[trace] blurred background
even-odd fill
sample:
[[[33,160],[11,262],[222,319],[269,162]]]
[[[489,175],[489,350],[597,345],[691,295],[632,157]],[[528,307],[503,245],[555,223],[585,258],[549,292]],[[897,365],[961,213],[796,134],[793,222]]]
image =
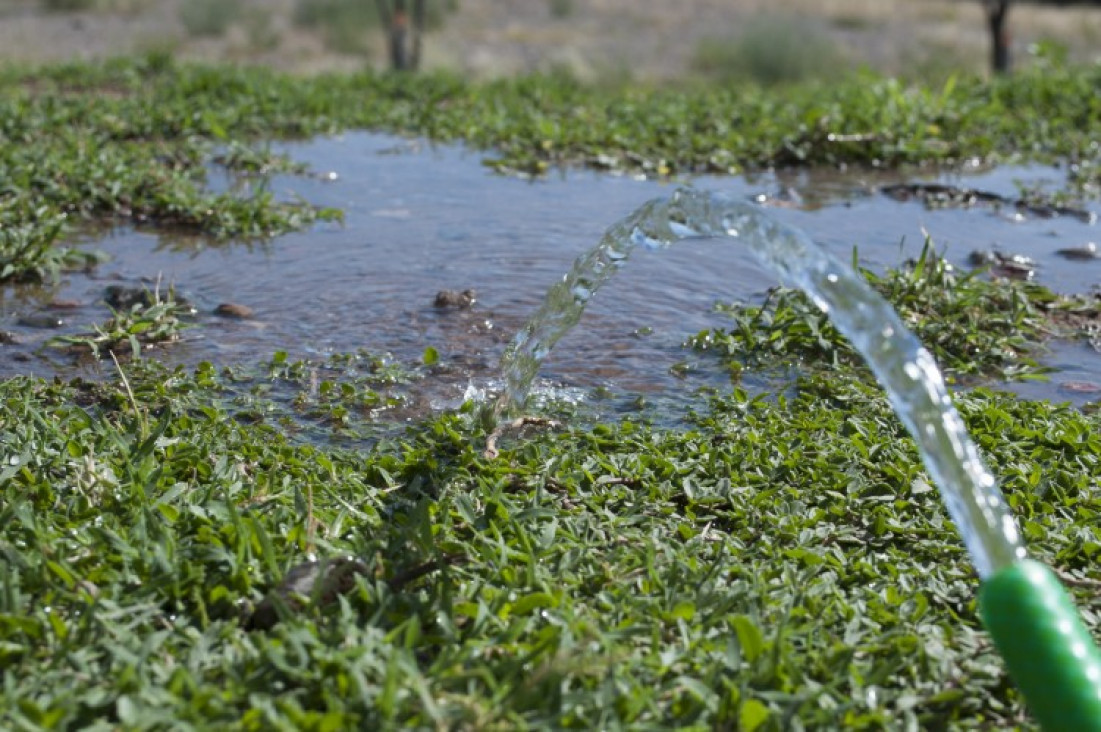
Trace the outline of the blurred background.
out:
[[[183,58],[262,65],[303,74],[400,66],[430,70],[444,68],[472,77],[487,78],[536,71],[564,71],[590,82],[663,82],[693,78],[709,81],[753,80],[766,84],[806,80],[868,67],[887,74],[929,79],[960,71],[988,72],[992,65],[992,41],[999,33],[1014,66],[1024,66],[1037,49],[1081,63],[1101,57],[1101,2],[1002,2],[978,0],[680,0],[395,0],[0,0],[0,61],[44,62],[164,51]]]

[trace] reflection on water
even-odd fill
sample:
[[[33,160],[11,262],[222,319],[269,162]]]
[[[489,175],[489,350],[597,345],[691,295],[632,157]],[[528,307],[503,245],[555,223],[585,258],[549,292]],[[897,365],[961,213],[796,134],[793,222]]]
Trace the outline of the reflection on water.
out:
[[[156,357],[175,362],[256,363],[283,349],[296,359],[363,350],[417,363],[429,344],[439,352],[444,378],[430,398],[438,403],[461,398],[472,375],[479,384],[493,377],[504,346],[580,253],[588,250],[608,225],[652,198],[668,194],[670,185],[628,177],[572,172],[529,183],[487,172],[477,153],[366,133],[278,146],[316,171],[337,176],[277,177],[270,184],[272,192],[346,210],[344,226],[326,224],[263,244],[219,245],[122,229],[90,243],[112,257],[90,274],[70,274],[59,287],[47,289],[0,288],[0,330],[11,332],[19,343],[0,346],[0,371],[5,374],[71,372],[68,358],[37,350],[52,335],[82,331],[110,316],[101,298],[109,283],[171,282],[200,309],[199,326],[184,332],[184,341],[158,351]],[[561,341],[541,372],[545,380],[572,387],[610,387],[659,398],[725,382],[725,371],[679,346],[688,335],[725,322],[711,312],[714,302],[757,299],[776,281],[751,261],[732,269],[729,249],[688,242],[659,256],[641,255],[594,299],[581,325]],[[920,251],[925,230],[950,259],[964,265],[975,248],[1032,256],[1039,264],[1038,281],[1062,292],[1086,292],[1096,284],[1101,262],[1069,261],[1053,253],[1098,238],[1096,228],[1068,217],[1020,220],[1013,212],[984,207],[961,210],[928,210],[919,203],[900,203],[875,192],[878,186],[899,181],[897,174],[800,173],[700,180],[699,185],[737,197],[769,196],[775,218],[803,229],[844,259],[856,245],[866,266],[896,266]],[[1048,168],[1007,168],[939,179],[1017,197],[1018,185],[1061,180],[1064,171]],[[1101,382],[1101,364],[1089,348],[1067,348],[1057,354],[1077,382]],[[437,291],[476,289],[477,301],[469,310],[434,307]],[[1058,373],[1048,387],[1029,385],[1030,396],[1085,402],[1095,397],[1079,390],[1060,389]],[[66,322],[57,331],[21,325],[21,317],[46,312]],[[228,302],[249,306],[255,317],[241,320],[214,316],[215,306]],[[48,302],[70,307],[47,311]]]

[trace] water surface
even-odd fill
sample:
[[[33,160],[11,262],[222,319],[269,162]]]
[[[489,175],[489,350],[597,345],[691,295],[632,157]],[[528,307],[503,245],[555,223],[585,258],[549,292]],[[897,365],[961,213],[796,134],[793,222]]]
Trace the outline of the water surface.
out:
[[[496,364],[506,344],[578,256],[598,240],[606,227],[648,200],[672,191],[666,183],[575,170],[530,182],[495,174],[482,164],[482,155],[456,146],[438,146],[367,132],[278,146],[319,173],[335,173],[335,177],[277,177],[269,183],[275,193],[345,210],[345,225],[326,224],[262,244],[219,244],[122,228],[88,243],[112,257],[90,274],[71,274],[54,289],[0,289],[0,328],[14,334],[19,343],[0,347],[0,372],[61,374],[107,368],[101,364],[73,366],[70,359],[38,348],[52,334],[84,330],[110,316],[101,299],[108,283],[171,282],[199,307],[198,327],[185,332],[184,341],[156,351],[156,357],[172,362],[256,363],[283,349],[298,359],[363,349],[415,363],[429,344],[439,351],[443,377],[432,380],[430,401],[459,400],[470,382],[485,383],[496,375]],[[725,372],[705,357],[680,348],[686,336],[726,322],[711,310],[716,301],[759,300],[776,281],[750,258],[732,263],[732,251],[707,241],[690,241],[670,251],[640,254],[598,294],[578,328],[560,342],[540,374],[544,382],[588,391],[597,386],[658,399],[690,394],[694,387],[727,384]],[[902,180],[897,173],[804,173],[695,179],[694,184],[737,197],[765,197],[776,219],[801,228],[843,259],[857,246],[863,263],[874,268],[897,266],[920,251],[926,230],[950,259],[963,265],[975,248],[1032,256],[1040,263],[1036,280],[1062,293],[1087,292],[1097,283],[1101,262],[1067,261],[1053,252],[1098,239],[1096,227],[1069,217],[1025,217],[990,207],[930,211],[918,202],[900,203],[878,192],[878,186]],[[1077,385],[1101,381],[1098,355],[1086,346],[1060,346],[1053,357],[1069,376],[1056,375],[1050,385],[1028,385],[1027,396],[1084,402],[1095,397]],[[1063,170],[1035,167],[909,177],[940,181],[1017,196],[1017,183],[1062,185]],[[477,290],[473,309],[441,310],[432,305],[438,290]],[[256,314],[249,320],[227,320],[210,314],[223,301],[248,305]],[[19,319],[46,311],[67,321],[58,331],[27,327]],[[81,306],[71,311],[47,311],[50,300],[70,300]],[[670,371],[686,361],[691,367],[686,378]],[[230,184],[215,175],[212,185]]]

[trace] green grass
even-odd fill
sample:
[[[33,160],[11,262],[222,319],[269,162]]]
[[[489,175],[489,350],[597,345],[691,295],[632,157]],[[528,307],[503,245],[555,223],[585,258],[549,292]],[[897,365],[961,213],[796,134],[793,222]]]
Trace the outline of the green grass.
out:
[[[63,271],[91,266],[101,259],[98,254],[56,244],[65,226],[64,217],[40,209],[35,211],[16,213],[18,224],[0,229],[0,281],[55,281]]]
[[[271,425],[237,421],[222,400],[226,381],[211,368],[167,371],[149,362],[129,372],[128,384],[61,384],[21,377],[0,384],[0,555],[0,659],[8,673],[0,698],[0,723],[11,730],[69,726],[282,728],[728,726],[775,730],[796,719],[808,728],[879,728],[910,722],[924,727],[1012,725],[1021,722],[1022,708],[975,616],[975,575],[911,444],[878,390],[848,377],[806,380],[787,399],[750,398],[739,391],[713,401],[688,430],[667,433],[630,421],[510,441],[499,460],[485,461],[473,414],[444,415],[367,449],[296,445]],[[1077,581],[1078,602],[1097,613],[1096,483],[1101,473],[1097,419],[1070,409],[1024,402],[979,391],[958,399],[966,421],[1001,478],[1035,555]],[[283,603],[272,628],[249,631],[253,610],[293,567],[313,556],[359,558],[354,583],[327,603]]]
[[[854,251],[854,265],[898,312],[902,320],[930,350],[950,380],[998,379],[1004,381],[1042,377],[1051,370],[1039,363],[1044,341],[1054,336],[1080,337],[1088,333],[1084,323],[1068,329],[1065,314],[1087,306],[1081,298],[1060,298],[1042,286],[1020,281],[986,278],[983,268],[962,273],[937,254],[928,240],[917,260],[904,267],[881,275],[859,268]],[[865,369],[861,357],[834,327],[829,318],[798,291],[776,287],[762,305],[725,305],[720,307],[734,322],[727,328],[706,330],[689,339],[688,344],[697,349],[716,353],[736,374],[746,369],[773,369],[795,365],[810,370]]]
[[[292,364],[283,353],[256,367],[203,364],[191,371],[143,359],[120,364],[122,375],[97,382],[11,378],[0,387],[0,728],[360,729],[365,728],[853,728],[994,728],[1028,724],[1024,709],[975,615],[976,578],[911,442],[883,398],[821,320],[791,293],[777,293],[763,309],[733,311],[736,327],[715,336],[733,358],[837,361],[828,375],[811,370],[781,395],[718,395],[666,431],[639,421],[593,425],[565,413],[566,429],[504,442],[501,457],[488,461],[475,407],[393,427],[385,415],[402,404],[401,385],[432,374],[431,343],[421,364],[395,364],[367,353]],[[922,165],[978,157],[993,161],[1069,157],[1082,196],[1096,190],[1100,68],[1051,67],[989,82],[961,77],[935,89],[871,76],[777,90],[590,88],[561,75],[472,84],[444,75],[345,75],[300,79],[260,70],[183,65],[153,54],[143,59],[2,71],[0,80],[0,227],[5,279],[47,277],[82,263],[61,247],[84,222],[184,230],[218,239],[264,238],[340,215],[299,202],[211,193],[205,182],[210,164],[247,176],[303,172],[267,147],[270,141],[359,127],[471,143],[499,170],[532,174],[561,164],[665,175],[783,165]],[[1033,553],[1067,578],[1095,633],[1099,610],[1099,416],[976,390],[957,397],[965,421],[1001,480]],[[1057,302],[1040,289],[949,272],[930,252],[911,270],[868,277],[899,306],[955,374],[1034,372],[1032,344],[1050,327],[1097,318],[1087,302]],[[173,333],[172,312],[135,309],[86,337],[94,344]],[[313,557],[345,572],[332,586],[290,594],[284,578]]]

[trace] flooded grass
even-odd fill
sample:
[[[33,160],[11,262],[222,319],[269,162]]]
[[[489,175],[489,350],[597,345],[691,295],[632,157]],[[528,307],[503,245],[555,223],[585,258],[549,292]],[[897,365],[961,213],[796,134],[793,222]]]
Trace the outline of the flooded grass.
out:
[[[919,257],[903,267],[880,275],[864,269],[863,274],[895,309],[903,321],[933,354],[949,381],[972,381],[982,377],[1006,381],[1041,378],[1052,370],[1039,362],[1044,341],[1057,336],[1074,339],[1088,336],[1094,326],[1087,317],[1075,323],[1069,314],[1089,308],[1088,299],[1059,297],[1043,286],[1002,278],[986,279],[982,267],[963,273],[939,256],[928,239]],[[694,348],[718,353],[737,375],[744,370],[797,365],[808,370],[863,369],[862,359],[832,325],[829,318],[798,291],[780,288],[771,292],[763,305],[719,306],[734,321],[729,327],[700,333],[688,341]]]
[[[506,171],[541,173],[556,165],[576,164],[662,176],[700,172],[728,173],[776,165],[834,165],[889,166],[960,162],[974,158],[995,161],[1066,158],[1088,164],[1095,156],[1099,123],[1089,104],[1099,71],[1042,65],[1010,80],[953,79],[939,90],[872,77],[776,91],[743,86],[684,91],[592,88],[555,75],[470,85],[448,76],[326,76],[305,80],[261,71],[181,65],[154,54],[141,60],[23,70],[7,68],[0,83],[0,127],[7,141],[0,155],[0,168],[9,182],[0,214],[3,229],[28,228],[35,248],[58,241],[60,216],[188,230],[220,238],[266,238],[338,215],[336,211],[278,199],[261,187],[244,196],[212,193],[204,183],[211,160],[243,164],[242,145],[254,139],[322,133],[350,127],[367,127],[494,149],[489,164]],[[218,145],[230,145],[231,157],[215,153]],[[1045,125],[1031,124],[1036,114],[1044,115]]]
[[[178,339],[182,330],[188,327],[187,318],[195,313],[193,307],[176,299],[174,292],[170,289],[162,295],[159,291],[147,292],[148,296],[130,306],[114,310],[111,318],[100,325],[96,325],[91,333],[57,336],[47,341],[47,346],[65,349],[72,353],[87,354],[94,358],[109,355],[122,354],[139,355],[145,346],[173,341]]]
[[[94,380],[12,376],[0,382],[0,727],[734,727],[763,730],[799,723],[807,728],[1028,726],[1021,701],[974,614],[977,582],[963,548],[890,405],[821,322],[785,293],[734,311],[735,327],[710,335],[734,357],[825,358],[838,365],[785,380],[776,396],[726,382],[675,406],[676,430],[638,411],[599,423],[564,399],[542,408],[565,426],[502,439],[494,460],[472,403],[419,405],[416,388],[490,372],[490,350],[515,329],[520,292],[562,273],[573,252],[559,252],[561,264],[526,239],[588,246],[614,201],[628,209],[658,184],[618,179],[587,190],[566,222],[527,215],[522,229],[493,216],[563,203],[573,178],[527,185],[486,176],[476,192],[387,194],[367,187],[329,188],[275,141],[361,127],[466,143],[490,156],[491,168],[531,175],[562,164],[644,174],[653,178],[775,165],[928,166],[974,159],[1073,161],[1076,200],[1093,200],[1100,125],[1091,106],[1099,69],[1057,68],[992,82],[960,78],[937,90],[872,77],[826,85],[767,90],[590,89],[562,76],[470,85],[450,77],[329,76],[305,80],[254,70],[179,65],[159,55],[98,65],[6,70],[0,85],[0,235],[11,237],[7,293],[15,280],[63,279],[101,297],[106,285],[66,248],[85,224],[116,226],[129,238],[97,243],[119,254],[137,238],[151,244],[125,266],[155,267],[171,259],[204,262],[196,327],[179,333],[178,314],[161,300],[116,309],[85,344],[106,350],[146,338],[183,336],[166,348],[190,349],[189,334],[240,343],[266,325],[257,319],[213,319],[221,295],[263,292],[266,265],[301,257],[325,264],[293,291],[308,293],[288,304],[285,274],[251,304],[317,312],[276,337],[287,342],[253,357],[173,365],[153,357],[113,361]],[[991,464],[1036,558],[1051,565],[1073,590],[1091,628],[1100,613],[1096,484],[1101,479],[1098,415],[974,388],[955,397],[964,419]],[[912,267],[870,268],[867,276],[888,294],[957,374],[1037,373],[1035,343],[1051,328],[1094,334],[1097,309],[1092,298],[1062,299],[1043,287],[954,271],[930,251]],[[814,215],[829,246],[898,245],[868,201],[911,207],[934,229],[946,220],[957,248],[969,227],[1015,246],[1039,237],[993,212],[926,210],[872,192],[775,212],[803,226]],[[446,263],[415,293],[403,292],[406,318],[372,306],[392,274],[432,245]],[[356,349],[358,320],[376,320],[402,333],[406,352],[391,357],[383,349]],[[598,377],[626,345],[597,332],[606,362],[591,351],[558,365],[563,373],[588,366]],[[454,286],[479,290],[473,307],[455,311],[434,308],[432,292]],[[666,281],[700,282],[700,259],[656,263]],[[714,300],[705,290],[658,303],[681,318],[697,317],[685,303]],[[518,291],[493,292],[495,256],[517,273]],[[333,145],[359,186],[380,172]],[[404,160],[441,177],[453,152]],[[359,262],[333,243],[342,235],[377,247]],[[425,227],[424,207],[478,212]],[[299,230],[251,253],[240,242]],[[481,266],[488,282],[444,281]],[[522,240],[488,254],[483,239]],[[646,343],[653,333],[632,325],[631,344]],[[214,178],[252,176],[222,191]],[[318,226],[345,213],[348,230]],[[1089,223],[1044,220],[1043,227],[1084,227]],[[307,198],[278,192],[294,180]],[[125,282],[157,273],[122,269]]]

